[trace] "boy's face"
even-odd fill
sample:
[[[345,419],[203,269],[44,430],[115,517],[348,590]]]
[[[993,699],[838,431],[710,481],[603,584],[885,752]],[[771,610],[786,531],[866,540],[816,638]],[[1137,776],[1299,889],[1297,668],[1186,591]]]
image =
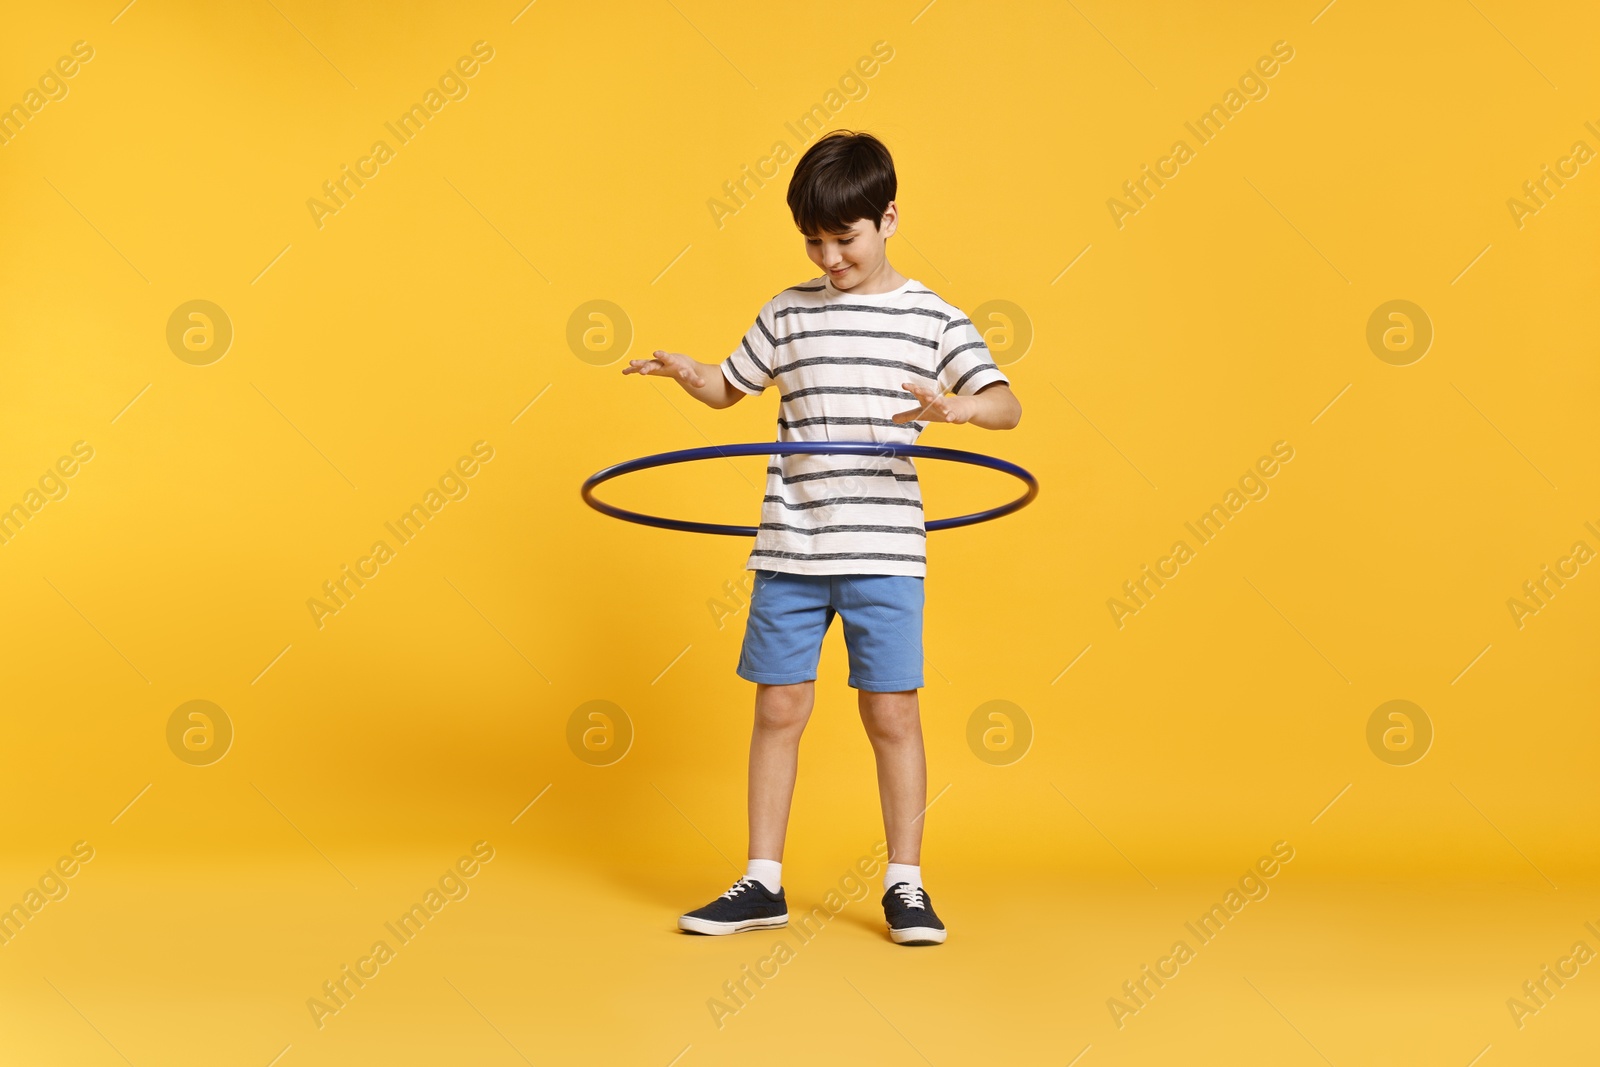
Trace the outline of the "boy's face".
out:
[[[848,289],[877,274],[885,266],[885,240],[895,232],[898,211],[892,201],[878,227],[869,219],[856,219],[847,232],[835,234],[825,233],[805,238],[808,257],[828,273],[837,289]]]

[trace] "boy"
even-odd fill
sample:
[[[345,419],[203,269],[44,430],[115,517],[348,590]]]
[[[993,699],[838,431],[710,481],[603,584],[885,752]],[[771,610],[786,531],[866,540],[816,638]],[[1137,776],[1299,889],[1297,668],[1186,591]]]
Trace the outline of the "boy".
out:
[[[917,691],[923,684],[922,619],[926,535],[915,467],[904,457],[782,454],[771,457],[759,531],[746,566],[757,570],[737,673],[757,686],[749,768],[749,857],[747,874],[711,903],[679,917],[679,929],[707,935],[787,925],[788,913],[780,877],[785,831],[797,772],[798,744],[812,707],[821,642],[835,614],[841,615],[861,717],[874,749],[889,854],[882,901],[892,941],[907,945],[942,944],[947,934],[922,883],[919,863],[927,776]],[[650,360],[632,360],[623,373],[670,375],[692,396],[713,408],[725,408],[774,384],[780,392],[778,441],[914,441],[927,422],[969,423],[994,430],[1017,426],[1022,408],[969,318],[887,262],[884,242],[897,231],[896,178],[888,148],[870,134],[835,131],[812,146],[797,163],[787,200],[810,257],[826,274],[773,296],[734,352],[717,367],[658,349]]]

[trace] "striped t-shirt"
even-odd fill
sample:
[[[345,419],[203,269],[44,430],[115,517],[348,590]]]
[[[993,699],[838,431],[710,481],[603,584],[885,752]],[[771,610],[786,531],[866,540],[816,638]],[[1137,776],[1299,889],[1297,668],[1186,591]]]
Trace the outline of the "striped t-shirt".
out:
[[[861,295],[837,289],[827,274],[777,293],[762,309],[738,348],[720,364],[729,383],[753,396],[776,384],[780,393],[777,441],[857,441],[914,443],[925,422],[894,423],[892,415],[920,406],[902,382],[921,382],[937,391],[968,395],[993,382],[1010,382],[995,364],[982,337],[968,317],[912,278],[891,292]],[[914,463],[906,457],[786,454],[771,457],[759,529],[746,568],[814,575],[861,574],[926,575],[926,538],[922,501]]]

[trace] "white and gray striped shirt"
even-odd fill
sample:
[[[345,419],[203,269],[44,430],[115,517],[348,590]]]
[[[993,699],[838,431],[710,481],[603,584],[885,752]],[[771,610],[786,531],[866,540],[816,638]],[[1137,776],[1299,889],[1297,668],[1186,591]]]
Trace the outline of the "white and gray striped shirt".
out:
[[[777,441],[856,441],[914,443],[925,422],[894,423],[891,416],[918,404],[901,383],[918,380],[940,392],[969,395],[994,382],[1010,382],[994,362],[980,333],[966,315],[912,278],[891,292],[861,295],[837,289],[827,274],[780,292],[765,304],[738,348],[720,364],[729,383],[753,396],[776,384],[780,393]],[[814,575],[888,574],[926,576],[924,513],[914,462],[904,457],[786,454],[770,458],[761,522],[746,568]]]

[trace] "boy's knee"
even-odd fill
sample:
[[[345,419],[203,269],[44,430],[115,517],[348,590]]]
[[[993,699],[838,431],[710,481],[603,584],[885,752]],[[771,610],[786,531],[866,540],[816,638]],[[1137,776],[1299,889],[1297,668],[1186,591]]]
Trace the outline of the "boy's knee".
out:
[[[791,729],[805,724],[812,709],[814,682],[808,681],[786,685],[761,685],[755,710],[757,726],[769,729]]]
[[[861,716],[870,739],[875,743],[882,742],[893,743],[909,739],[920,733],[920,711],[915,692],[890,694],[862,691],[859,700]]]

